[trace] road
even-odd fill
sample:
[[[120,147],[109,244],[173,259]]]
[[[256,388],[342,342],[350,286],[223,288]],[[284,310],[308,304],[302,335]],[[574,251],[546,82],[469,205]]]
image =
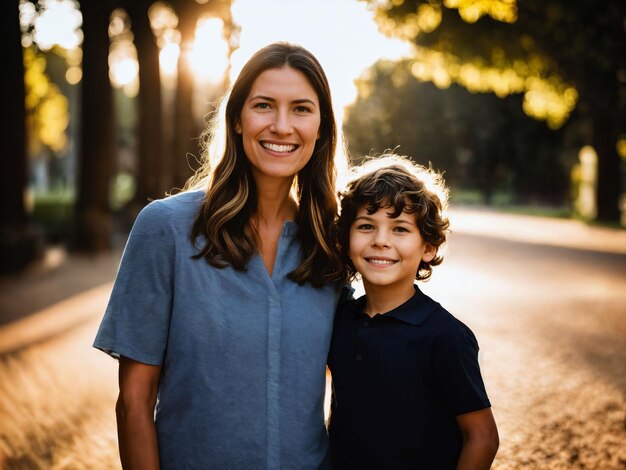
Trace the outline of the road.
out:
[[[501,446],[494,467],[500,469],[565,469],[576,468],[599,469],[626,468],[626,279],[626,256],[459,234],[452,237],[448,257],[424,289],[475,330],[481,347],[481,365],[501,436]]]
[[[472,328],[481,346],[480,363],[500,432],[501,444],[494,469],[626,469],[626,238],[623,232],[571,227],[562,233],[550,220],[463,212],[453,217],[453,231],[443,265],[435,268],[432,280],[421,287]],[[116,393],[116,362],[90,348],[110,288],[117,254],[96,260],[72,259],[49,274],[30,274],[38,281],[26,283],[27,279],[0,282],[0,306],[12,320],[0,328],[0,468],[15,469],[118,468],[113,410]],[[41,304],[46,295],[52,300],[44,308]],[[503,230],[491,230],[488,221]],[[91,282],[85,280],[91,270]]]

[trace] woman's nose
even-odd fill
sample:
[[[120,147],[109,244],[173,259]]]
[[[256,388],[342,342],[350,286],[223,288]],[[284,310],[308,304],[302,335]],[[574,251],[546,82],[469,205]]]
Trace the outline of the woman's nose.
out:
[[[288,115],[289,114],[285,112],[280,111],[275,114],[274,119],[270,126],[270,131],[280,135],[289,134],[292,132],[293,128],[292,124]]]

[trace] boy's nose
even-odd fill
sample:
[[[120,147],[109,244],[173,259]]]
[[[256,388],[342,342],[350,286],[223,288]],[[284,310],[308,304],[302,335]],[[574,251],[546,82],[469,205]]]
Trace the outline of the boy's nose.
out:
[[[383,247],[388,247],[389,245],[387,234],[382,231],[377,231],[375,235],[372,240],[371,244],[372,246]]]

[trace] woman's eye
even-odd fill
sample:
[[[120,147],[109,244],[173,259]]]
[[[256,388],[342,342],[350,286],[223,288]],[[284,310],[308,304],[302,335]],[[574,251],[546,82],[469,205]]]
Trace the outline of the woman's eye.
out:
[[[305,106],[297,106],[295,109],[296,112],[301,113],[309,113],[311,112],[310,108],[309,108]]]
[[[269,103],[262,102],[254,104],[256,105],[253,106],[258,109],[269,109],[270,107]]]

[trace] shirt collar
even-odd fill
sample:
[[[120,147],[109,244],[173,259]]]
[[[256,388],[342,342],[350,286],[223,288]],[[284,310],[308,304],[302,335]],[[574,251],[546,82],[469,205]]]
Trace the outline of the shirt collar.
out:
[[[293,237],[297,234],[298,230],[298,224],[294,221],[288,220],[284,222],[281,234],[286,237]]]
[[[439,304],[425,294],[421,292],[417,285],[414,285],[415,293],[409,300],[392,310],[384,314],[375,315],[372,319],[380,320],[391,317],[392,318],[412,325],[419,326],[426,320],[439,305]],[[357,300],[357,314],[364,314],[363,310],[366,302],[366,296],[364,295]]]

